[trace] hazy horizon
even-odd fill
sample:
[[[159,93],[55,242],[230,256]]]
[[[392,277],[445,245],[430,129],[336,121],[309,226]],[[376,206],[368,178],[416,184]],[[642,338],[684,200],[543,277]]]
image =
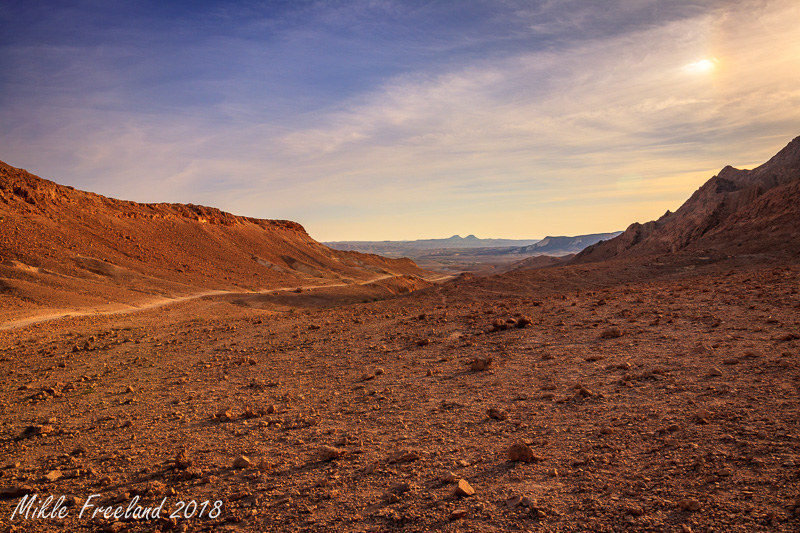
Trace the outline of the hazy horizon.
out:
[[[706,2],[696,1],[618,0],[599,4],[576,1],[441,2],[385,0],[356,1],[90,2],[4,2],[0,7],[0,160],[59,183],[125,200],[203,204],[250,217],[295,220],[319,241],[415,240],[474,234],[482,238],[525,239],[613,232],[675,210],[703,183],[728,164],[745,169],[762,164],[800,133],[800,4],[787,0]]]
[[[521,241],[534,241],[539,242],[549,237],[574,237],[586,235],[590,235],[621,232],[625,230],[624,229],[607,232],[596,232],[584,234],[567,235],[555,234],[537,237],[508,238],[501,236],[480,236],[473,234],[464,234],[466,235],[457,234],[444,237],[424,237],[412,239],[389,239],[369,240],[351,239],[329,240],[323,242],[334,243],[340,242],[342,243],[353,242],[409,242],[435,240],[447,240],[456,237],[463,239],[471,237],[475,237],[480,240],[498,240]]]

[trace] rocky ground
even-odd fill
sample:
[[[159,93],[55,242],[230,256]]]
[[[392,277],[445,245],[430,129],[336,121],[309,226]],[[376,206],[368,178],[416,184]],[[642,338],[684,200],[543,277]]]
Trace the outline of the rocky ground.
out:
[[[280,294],[280,298],[211,296],[130,314],[67,318],[0,332],[0,531],[695,531],[800,531],[800,301],[798,264],[750,266],[722,263],[683,266],[653,275],[652,265],[617,269],[604,265],[545,270],[496,279],[464,279],[377,302],[316,291]],[[98,507],[156,506],[166,499],[159,519],[89,516]],[[64,519],[32,516],[47,495],[63,496]],[[25,495],[37,495],[28,518],[12,515]]]

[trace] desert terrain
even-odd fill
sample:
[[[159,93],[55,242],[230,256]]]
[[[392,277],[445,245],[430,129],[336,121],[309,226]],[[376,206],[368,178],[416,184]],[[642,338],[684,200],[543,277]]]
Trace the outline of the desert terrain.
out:
[[[800,530],[800,292],[800,138],[752,172],[725,168],[677,210],[650,224],[634,224],[619,237],[591,246],[564,264],[485,277],[436,275],[409,261],[328,249],[308,236],[298,223],[246,219],[197,206],[129,204],[64,188],[8,166],[3,166],[0,305],[0,531],[599,531],[751,532]],[[157,516],[115,517],[136,504],[153,509],[164,503]],[[27,517],[18,506],[36,496]],[[53,502],[36,516],[36,508],[52,494]]]
[[[469,272],[474,275],[491,275],[518,269],[540,268],[553,265],[571,258],[575,254],[602,240],[607,240],[617,236],[622,232],[609,233],[573,236],[569,237],[561,236],[530,240],[484,239],[470,235],[463,238],[457,235],[444,239],[433,239],[410,241],[341,241],[323,243],[331,248],[346,251],[355,251],[379,255],[391,258],[410,258],[421,268],[449,275]]]

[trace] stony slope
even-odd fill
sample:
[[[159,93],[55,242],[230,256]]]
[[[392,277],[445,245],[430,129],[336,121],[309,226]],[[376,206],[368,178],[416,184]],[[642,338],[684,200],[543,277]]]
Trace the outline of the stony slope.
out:
[[[168,296],[195,293],[199,290],[253,290],[294,285],[312,285],[361,282],[384,276],[426,274],[410,260],[392,260],[372,255],[332,250],[314,240],[296,222],[240,217],[210,207],[178,204],[146,204],[117,200],[59,185],[0,162],[0,290],[6,296],[0,306],[5,310],[34,306],[67,307],[138,301],[155,295]]]
[[[520,255],[566,255],[580,252],[587,247],[602,241],[614,238],[623,232],[618,232],[571,236],[549,236],[542,240],[536,243],[511,250],[508,253]]]
[[[677,252],[683,250],[728,254],[750,253],[787,254],[795,256],[800,252],[800,192],[800,136],[766,163],[752,170],[741,170],[728,166],[698,189],[675,213],[668,212],[658,220],[644,224],[634,223],[619,237],[587,248],[574,259],[574,263],[594,262],[615,257],[634,257]]]
[[[6,385],[0,391],[0,531],[31,532],[275,531],[542,532],[797,532],[800,527],[800,401],[798,265],[756,269],[734,259],[683,272],[640,262],[621,269],[614,261],[462,280],[386,300],[331,308],[314,301],[314,292],[282,293],[288,301],[254,307],[221,296],[123,316],[79,317],[0,333],[0,372]],[[80,516],[80,511],[94,493],[93,505],[127,507],[136,496],[144,507],[166,502],[158,521]],[[69,508],[65,519],[10,518],[25,494],[65,496]],[[195,507],[168,520],[181,501],[217,506],[218,514],[199,516]],[[456,493],[459,479],[465,481],[475,494]],[[532,323],[500,330],[493,324],[521,324],[525,315]],[[492,359],[481,371],[474,361]]]
[[[534,269],[547,268],[566,264],[566,262],[573,258],[574,254],[563,256],[554,256],[543,254],[525,258],[512,264],[505,268],[508,271]]]

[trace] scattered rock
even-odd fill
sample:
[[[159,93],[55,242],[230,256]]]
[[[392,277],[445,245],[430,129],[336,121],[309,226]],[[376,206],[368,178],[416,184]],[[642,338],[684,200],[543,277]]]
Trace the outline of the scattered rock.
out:
[[[251,463],[250,459],[242,454],[234,460],[232,467],[234,469],[244,469],[249,467]]]
[[[678,507],[682,510],[685,511],[695,512],[700,510],[701,506],[700,502],[695,499],[682,499],[677,502]]]
[[[347,434],[343,434],[332,444],[337,447],[352,445],[361,445],[359,439],[352,437]]]
[[[398,450],[389,457],[388,462],[389,464],[400,463],[406,463],[415,461],[421,458],[419,452],[412,450]]]
[[[642,507],[636,504],[628,504],[625,509],[625,513],[634,516],[641,516],[645,513]]]
[[[89,452],[88,451],[85,447],[81,446],[79,446],[72,450],[70,453],[71,456],[76,457],[80,456],[85,455]]]
[[[467,510],[465,509],[456,509],[452,511],[451,511],[449,515],[449,520],[452,521],[457,520],[462,518],[467,515]]]
[[[223,408],[216,413],[215,418],[223,422],[232,420],[234,417],[232,410],[228,408]]]
[[[509,325],[509,324],[504,321],[499,319],[495,319],[492,323],[491,328],[490,326],[489,332],[493,332],[502,331],[508,329]]]
[[[533,322],[531,318],[523,315],[523,316],[518,317],[517,321],[516,322],[516,327],[519,328],[523,328],[527,326],[532,324]]]
[[[469,497],[474,495],[475,491],[467,481],[463,479],[460,479],[457,484],[453,492],[454,495],[458,497]]]
[[[202,470],[197,467],[190,467],[184,470],[183,470],[180,477],[184,480],[189,480],[197,478],[202,478],[203,474]]]
[[[176,469],[184,470],[190,467],[194,462],[190,459],[188,457],[185,450],[180,450],[176,456],[174,460],[174,465]]]
[[[522,502],[522,496],[518,495],[516,495],[507,499],[505,503],[507,507],[511,508],[515,508],[520,506]]]
[[[337,459],[341,457],[345,454],[345,450],[325,445],[320,448],[320,456],[323,461],[331,461]]]
[[[528,508],[534,508],[536,507],[536,503],[527,496],[522,496],[521,501],[521,505]]]
[[[615,338],[621,337],[623,334],[622,330],[616,326],[612,326],[605,329],[601,332],[600,337],[604,339]]]
[[[507,452],[507,458],[509,461],[520,462],[534,462],[540,460],[540,458],[536,456],[531,448],[523,441],[517,441],[510,446]]]
[[[695,422],[699,424],[708,424],[712,416],[713,416],[711,412],[706,409],[699,409],[695,414]]]
[[[494,359],[490,356],[480,356],[473,359],[470,364],[471,371],[483,371],[488,369]]]
[[[489,418],[497,420],[506,420],[509,416],[507,412],[503,410],[496,408],[490,408],[486,411]]]
[[[451,472],[447,472],[447,473],[440,477],[441,482],[445,484],[449,484],[456,483],[460,478],[453,473]]]
[[[116,521],[106,526],[103,530],[104,533],[119,533],[125,530],[127,527],[125,523],[120,521]]]
[[[392,485],[390,489],[391,492],[397,494],[402,494],[411,491],[411,484],[404,482],[400,482]]]
[[[28,485],[13,485],[15,486],[5,487],[0,490],[0,499],[9,499],[18,498],[35,492],[34,488]]]
[[[49,425],[41,425],[37,424],[26,427],[21,434],[21,438],[26,438],[39,435],[44,436],[54,432],[54,428]]]

